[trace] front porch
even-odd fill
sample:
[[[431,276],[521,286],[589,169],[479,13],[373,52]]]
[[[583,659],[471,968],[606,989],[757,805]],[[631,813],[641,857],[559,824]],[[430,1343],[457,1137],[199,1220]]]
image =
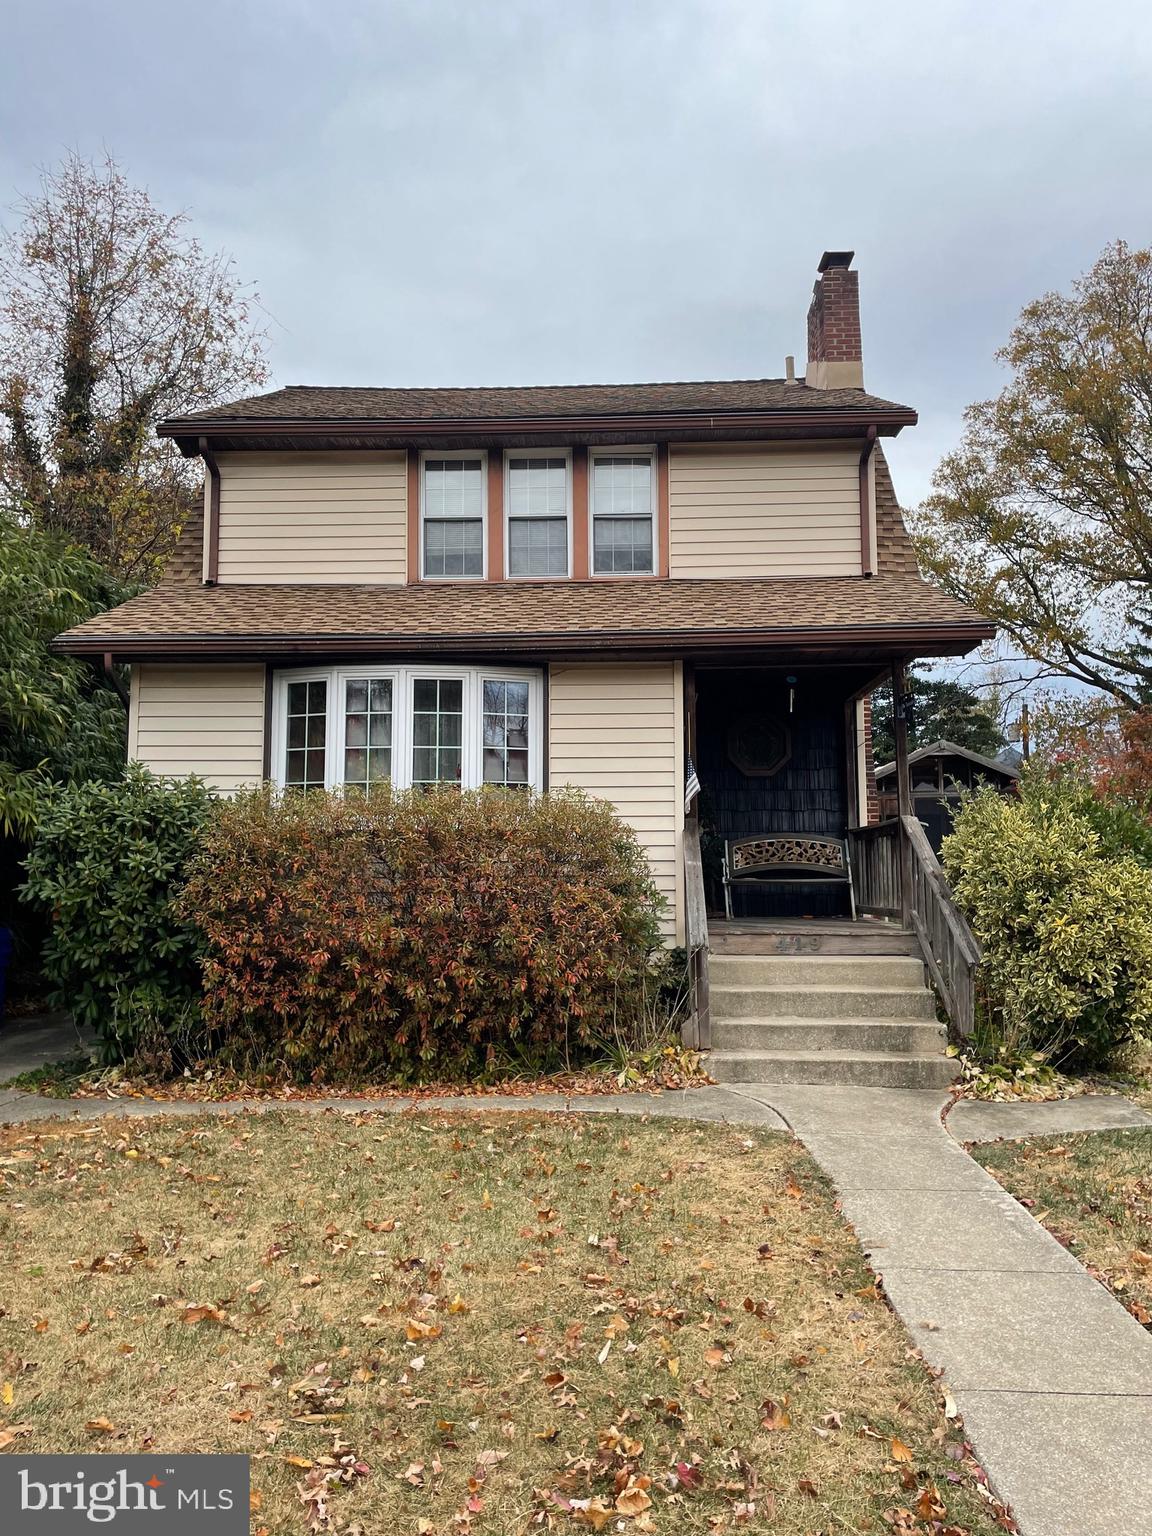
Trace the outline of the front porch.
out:
[[[946,1021],[960,1038],[971,1032],[978,947],[953,902],[938,862],[910,808],[902,663],[877,671],[876,665],[847,659],[832,665],[698,667],[686,683],[687,735],[701,790],[688,809],[684,834],[686,927],[696,1006],[685,1039],[710,1053],[709,1069],[716,1080],[938,1087],[952,1081],[956,1064],[945,1053]],[[901,815],[878,823],[865,699],[887,675],[896,693],[897,778]],[[813,866],[787,867],[808,846],[836,849],[831,878],[812,878]],[[758,840],[768,852],[745,880],[737,855],[739,839]],[[775,847],[784,849],[780,866],[771,861]]]

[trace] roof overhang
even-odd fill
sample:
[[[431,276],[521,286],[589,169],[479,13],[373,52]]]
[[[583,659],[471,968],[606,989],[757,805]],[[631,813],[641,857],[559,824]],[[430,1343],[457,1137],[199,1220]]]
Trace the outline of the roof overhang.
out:
[[[202,437],[217,451],[287,448],[370,448],[471,446],[496,441],[512,446],[541,441],[560,447],[572,443],[663,441],[758,440],[861,436],[873,427],[879,436],[892,436],[918,420],[916,411],[901,407],[889,409],[608,414],[568,416],[406,419],[402,418],[360,419],[244,419],[176,417],[159,422],[157,435],[174,440],[186,458],[200,454]]]
[[[126,662],[151,659],[251,658],[264,660],[326,656],[437,654],[442,656],[513,655],[543,659],[558,655],[573,659],[616,655],[689,658],[723,655],[762,656],[767,654],[861,661],[905,657],[963,655],[994,635],[993,625],[891,625],[730,629],[718,631],[653,630],[469,633],[252,633],[87,635],[80,633],[59,635],[52,643],[52,649],[77,656],[110,657]]]

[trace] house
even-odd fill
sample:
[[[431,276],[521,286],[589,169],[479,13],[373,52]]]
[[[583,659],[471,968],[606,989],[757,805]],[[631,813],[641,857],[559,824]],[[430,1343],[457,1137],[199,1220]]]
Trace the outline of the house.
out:
[[[1006,762],[990,758],[952,742],[939,740],[909,753],[908,760],[913,813],[924,827],[930,845],[938,854],[943,839],[951,829],[953,817],[963,792],[990,782],[1003,793],[1014,793],[1019,783],[1019,771]],[[897,765],[892,761],[877,768],[875,774],[881,819],[898,816]]]
[[[993,634],[988,621],[920,578],[881,445],[917,420],[913,409],[865,392],[854,253],[824,254],[808,314],[808,359],[804,376],[733,381],[511,388],[337,388],[298,386],[163,421],[158,431],[205,465],[203,508],[158,587],[58,637],[62,651],[131,665],[129,754],[161,774],[200,774],[226,793],[258,782],[335,788],[389,778],[398,785],[578,786],[611,802],[640,838],[667,906],[667,937],[705,956],[703,862],[727,839],[766,834],[859,841],[856,907],[908,918],[909,882],[893,897],[891,839],[863,836],[874,813],[866,698],[882,676],[897,677],[912,658],[962,655]],[[743,916],[832,918],[849,910],[846,885],[815,882],[742,890]],[[685,805],[689,759],[704,793]]]

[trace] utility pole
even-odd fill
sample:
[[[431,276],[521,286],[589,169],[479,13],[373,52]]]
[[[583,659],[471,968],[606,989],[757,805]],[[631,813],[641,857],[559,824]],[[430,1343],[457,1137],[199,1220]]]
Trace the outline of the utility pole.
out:
[[[1021,756],[1026,763],[1030,757],[1030,714],[1029,705],[1026,699],[1021,702],[1020,726]]]

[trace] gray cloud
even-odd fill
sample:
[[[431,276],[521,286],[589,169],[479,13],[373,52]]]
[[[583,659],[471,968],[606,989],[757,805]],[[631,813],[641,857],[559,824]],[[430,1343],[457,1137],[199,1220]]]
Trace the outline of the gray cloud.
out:
[[[943,0],[933,4],[758,0],[281,0],[203,1],[191,10],[127,0],[8,0],[0,75],[0,198],[11,202],[65,146],[96,154],[106,145],[161,203],[188,207],[205,242],[229,248],[273,315],[275,382],[427,384],[557,382],[781,374],[785,352],[802,353],[806,300],[823,247],[854,246],[860,268],[868,387],[919,407],[923,425],[900,438],[892,457],[905,501],[925,492],[935,460],[957,439],[963,406],[998,387],[992,355],[1024,301],[1071,279],[1109,239],[1149,240],[1152,25],[1138,0],[1088,10],[1067,0]]]

